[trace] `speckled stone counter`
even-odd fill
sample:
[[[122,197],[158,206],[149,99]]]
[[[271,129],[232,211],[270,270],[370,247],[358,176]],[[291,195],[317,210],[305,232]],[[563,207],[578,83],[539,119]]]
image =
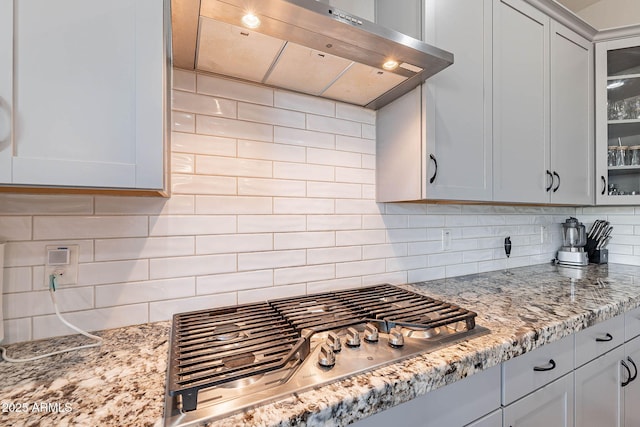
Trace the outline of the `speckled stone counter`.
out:
[[[170,322],[157,323],[103,331],[96,333],[105,340],[101,347],[80,350],[53,356],[36,361],[14,364],[0,361],[0,426],[152,426],[162,415]],[[25,358],[83,344],[91,344],[91,340],[81,336],[75,336],[10,345],[8,351],[11,358]]]
[[[579,270],[546,265],[535,266],[408,285],[408,289],[457,304],[478,313],[477,324],[489,328],[491,333],[435,352],[423,355],[241,413],[211,424],[215,426],[341,426],[404,402],[429,391],[451,383],[543,345],[640,306],[640,267],[618,265],[592,266]],[[100,332],[106,341],[100,349],[89,349],[19,365],[0,362],[0,400],[3,404],[0,425],[69,426],[82,425],[145,426],[160,422],[163,403],[169,323],[163,322]],[[63,338],[9,346],[13,357],[62,347],[79,338]],[[54,403],[52,411],[33,412],[34,402]],[[27,413],[14,411],[19,403],[31,405]],[[4,403],[14,405],[12,410]]]

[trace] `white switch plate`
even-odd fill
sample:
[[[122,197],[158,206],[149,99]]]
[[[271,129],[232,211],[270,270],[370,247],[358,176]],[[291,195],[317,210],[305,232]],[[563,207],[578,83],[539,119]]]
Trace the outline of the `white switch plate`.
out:
[[[67,285],[73,285],[78,283],[78,269],[79,249],[79,245],[47,245],[45,253],[44,286],[48,288],[51,273],[57,275],[56,283],[58,286]],[[68,257],[68,263],[60,262],[64,258],[63,254],[65,250],[69,250]],[[51,259],[53,264],[48,263]]]
[[[550,243],[550,233],[547,226],[541,225],[540,228],[540,244],[545,244]]]
[[[447,251],[451,250],[452,238],[452,231],[449,229],[443,229],[442,232],[442,249],[443,251]]]

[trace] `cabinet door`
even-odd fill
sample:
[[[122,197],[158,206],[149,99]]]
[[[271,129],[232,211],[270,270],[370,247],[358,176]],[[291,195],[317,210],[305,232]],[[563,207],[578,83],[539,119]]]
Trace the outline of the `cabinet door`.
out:
[[[621,346],[588,363],[575,371],[575,397],[576,401],[575,408],[576,412],[575,416],[576,426],[585,427],[616,427],[621,426],[622,395],[621,390],[621,361],[624,355],[624,347]]]
[[[640,426],[640,378],[637,377],[623,388],[624,394],[624,427]],[[625,361],[629,367],[632,375],[638,373],[637,369],[640,364],[640,338],[636,338],[625,344],[625,352],[626,354]],[[628,380],[626,369],[623,369],[623,379]]]
[[[31,0],[27,2],[14,2],[13,60],[13,145],[3,150],[11,152],[10,177],[2,176],[2,183],[28,185],[163,189],[164,117],[165,113],[163,9],[163,0],[114,1],[44,0]]]
[[[549,80],[549,30],[549,18],[541,12],[520,0],[500,0],[494,6],[494,30],[493,61],[494,83],[493,88],[494,118],[494,162],[494,201],[544,203],[549,201],[549,194],[546,190],[550,183],[546,173],[549,168],[549,134],[548,130]]]
[[[0,0],[0,182],[9,182],[11,179],[11,162],[12,152],[11,148],[12,128],[11,122],[12,100],[12,75],[13,71],[12,67],[13,53],[12,49],[13,41],[13,0]]]
[[[640,36],[597,43],[595,51],[596,63],[595,82],[596,138],[596,204],[637,205],[640,201],[640,162],[633,160],[629,153],[631,146],[639,150],[640,142]],[[610,163],[608,152],[615,153],[620,146],[626,147],[625,155],[616,160],[614,155]]]
[[[503,426],[508,427],[532,427],[549,426],[568,427],[573,426],[574,391],[573,382],[573,372],[553,382],[531,394],[503,408]]]
[[[424,91],[426,110],[426,171],[423,180],[427,199],[492,201],[492,72],[491,68],[492,34],[492,0],[482,0],[470,2],[466,0],[426,0],[426,42],[455,53],[454,63],[441,72],[427,80]]]
[[[592,100],[593,84],[592,68],[593,60],[591,43],[560,24],[552,21],[551,48],[551,169],[555,180],[551,193],[551,202],[569,204],[594,204],[593,189],[593,104]]]

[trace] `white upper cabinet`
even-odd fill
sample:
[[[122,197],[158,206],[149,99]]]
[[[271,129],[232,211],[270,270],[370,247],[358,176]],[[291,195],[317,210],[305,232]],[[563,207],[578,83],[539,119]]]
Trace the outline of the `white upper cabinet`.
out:
[[[426,199],[492,201],[492,82],[491,58],[492,46],[492,0],[479,0],[471,2],[464,0],[427,0],[425,30],[427,42],[454,53],[455,63],[426,81],[424,93],[426,109],[426,176],[423,180]]]
[[[84,187],[107,189],[137,189],[161,191],[165,188],[165,127],[167,110],[166,93],[167,69],[164,23],[164,0],[124,0],[102,1],[60,0],[53,2],[46,0],[12,1],[0,0],[0,21],[0,43],[0,103],[3,117],[10,113],[7,130],[4,117],[0,123],[0,184],[11,186]]]
[[[440,200],[548,204],[587,205],[593,203],[593,51],[591,43],[523,0],[425,0],[425,41],[454,53],[454,63],[426,81],[422,88],[379,110],[377,117],[377,200],[383,202],[414,200]]]
[[[11,139],[12,135],[11,126],[12,94],[12,74],[13,70],[11,66],[13,53],[12,44],[13,8],[13,0],[0,0],[0,182],[6,182],[11,179]]]
[[[551,171],[553,178],[553,186],[549,192],[551,203],[585,205],[594,203],[593,175],[594,171],[593,92],[593,44],[555,21],[551,23],[551,117],[550,121],[551,131]]]
[[[493,62],[494,83],[493,90],[494,101],[493,158],[494,200],[504,202],[545,203],[549,201],[548,187],[551,181],[546,173],[549,169],[549,26],[550,20],[546,15],[520,0],[500,0],[494,6],[494,39]]]
[[[506,202],[541,203],[580,205],[593,204],[593,72],[593,50],[590,42],[550,18],[538,10],[520,0],[500,0],[494,6],[494,130],[494,176],[494,201]]]
[[[596,46],[596,164],[596,203],[601,204],[640,204],[640,37],[630,37],[622,39],[599,42]]]
[[[492,200],[491,151],[492,144],[491,129],[491,19],[492,1],[488,0],[470,2],[463,0],[426,0],[425,41],[454,53],[454,63],[428,80],[423,86],[379,110],[377,114],[377,200],[382,202],[412,200],[461,200],[488,201]]]

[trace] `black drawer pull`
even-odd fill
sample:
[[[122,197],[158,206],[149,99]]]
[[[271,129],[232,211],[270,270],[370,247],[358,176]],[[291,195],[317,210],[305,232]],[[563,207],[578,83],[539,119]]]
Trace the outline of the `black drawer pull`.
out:
[[[622,366],[626,369],[628,378],[626,381],[622,381],[621,386],[624,387],[628,385],[632,380],[632,378],[630,370],[628,366],[623,359],[621,362]]]
[[[435,181],[438,171],[438,164],[436,158],[433,154],[430,154],[429,156],[432,161],[434,162],[435,168],[433,176],[430,178],[429,183],[431,183],[431,184]]]
[[[548,363],[548,366],[544,366],[540,367],[537,366],[533,368],[534,371],[538,371],[539,372],[544,371],[548,371],[553,370],[556,366],[556,364],[554,360],[552,359],[550,359]]]
[[[630,377],[629,382],[631,382],[635,380],[637,376],[638,372],[637,366],[631,358],[632,357],[628,356],[627,359],[632,365],[634,369],[635,373]]]
[[[551,178],[551,182],[548,187],[547,186],[545,190],[546,192],[550,191],[553,186],[554,182],[554,178],[552,174],[548,169],[546,172],[546,173],[549,178]]]
[[[560,186],[560,178],[559,174],[555,171],[553,173],[554,178],[555,177],[557,177],[558,181],[557,185],[553,190],[554,193],[557,192]]]
[[[596,338],[596,342],[605,342],[612,341],[613,339],[612,335],[610,333],[606,333],[605,338]]]

